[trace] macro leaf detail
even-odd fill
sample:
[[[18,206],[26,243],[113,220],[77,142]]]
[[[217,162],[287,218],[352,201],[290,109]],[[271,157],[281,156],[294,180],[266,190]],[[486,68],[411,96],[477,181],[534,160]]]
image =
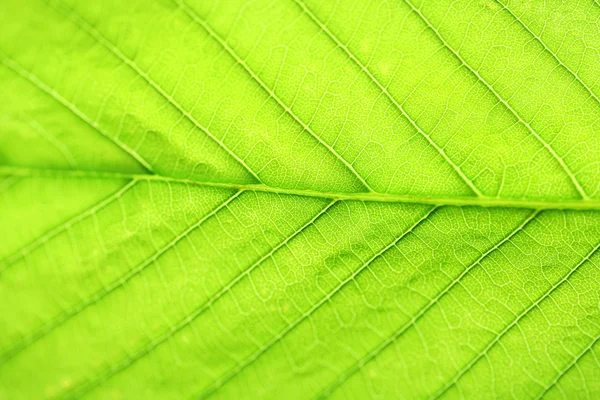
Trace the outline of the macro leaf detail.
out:
[[[597,398],[600,394],[600,222],[600,4],[595,0],[575,1],[477,0],[252,0],[158,0],[154,1],[6,0],[0,6],[0,328],[0,399],[73,398],[392,398]]]

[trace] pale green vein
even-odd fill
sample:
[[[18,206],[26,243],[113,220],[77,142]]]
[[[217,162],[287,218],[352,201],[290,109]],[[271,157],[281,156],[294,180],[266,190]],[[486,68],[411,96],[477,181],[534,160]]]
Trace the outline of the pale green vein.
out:
[[[461,169],[431,137],[431,136],[422,130],[415,120],[412,119],[402,106],[387,89],[379,81],[365,65],[351,52],[347,46],[343,44],[311,10],[300,0],[293,0],[309,18],[314,23],[341,49],[345,52],[345,53],[376,86],[401,113],[416,131],[424,137],[427,141],[442,157],[454,170],[461,179],[473,192],[477,196],[482,197],[483,195],[475,185],[472,180],[467,177]]]
[[[74,24],[88,34],[122,62],[129,67],[154,89],[160,95],[189,121],[208,136],[233,158],[247,170],[247,171],[257,182],[261,182],[261,180],[256,172],[242,159],[237,155],[218,138],[214,135],[205,127],[201,124],[169,94],[144,71],[132,59],[127,56],[80,15],[74,10],[65,5],[70,11],[69,17]]]
[[[1,182],[0,180],[0,194],[4,194],[3,193],[8,191],[19,183],[23,178],[18,176],[10,176],[10,175],[5,177]]]
[[[432,207],[408,229],[386,246],[375,254],[368,260],[319,301],[290,324],[269,341],[240,363],[228,373],[215,381],[199,394],[198,398],[204,399],[215,394],[217,390],[240,373],[281,340],[303,321],[308,318],[325,303],[331,300],[333,296],[341,291],[346,284],[355,280],[358,275],[363,271],[376,259],[393,247],[397,245],[400,241],[431,216],[434,211],[439,209],[439,207]]]
[[[424,307],[408,321],[385,340],[365,356],[359,360],[336,380],[323,389],[317,397],[320,398],[326,398],[334,391],[392,344],[406,332],[408,328],[415,325],[420,319],[424,315],[443,297],[448,293],[477,265],[485,258],[500,247],[528,225],[541,211],[535,209],[522,223],[503,239],[484,253],[464,270],[461,274],[446,286],[441,292],[428,302],[426,306]]]
[[[77,168],[77,163],[74,158],[71,152],[67,146],[56,138],[47,132],[41,124],[31,116],[22,113],[26,116],[25,121],[32,129],[50,144],[57,150],[58,150],[67,162],[71,168]]]
[[[274,187],[261,184],[244,184],[209,182],[169,177],[157,175],[147,175],[127,174],[97,171],[35,169],[31,168],[5,167],[0,167],[0,175],[12,175],[25,177],[36,176],[46,177],[67,176],[74,178],[136,179],[136,180],[186,183],[186,184],[228,189],[240,189],[278,194],[286,194],[310,197],[343,200],[354,200],[380,202],[462,206],[521,208],[544,210],[555,209],[590,210],[600,210],[600,200],[554,200],[518,199],[491,197],[454,197],[432,196],[402,195],[358,192],[354,193],[325,192],[309,190],[299,190]]]
[[[173,0],[189,17],[206,31],[210,37],[217,41],[227,52],[249,75],[252,79],[260,85],[262,89],[266,91],[272,99],[276,101],[279,106],[288,114],[307,132],[308,132],[349,170],[369,192],[375,192],[362,176],[356,170],[352,164],[343,157],[331,146],[318,135],[294,113],[292,109],[281,100],[272,89],[267,86],[263,81],[247,64],[228,44],[225,40],[214,31],[207,22],[202,19],[182,0]]]
[[[139,154],[122,142],[117,138],[110,135],[102,129],[98,123],[90,118],[71,102],[70,102],[54,89],[51,88],[35,75],[31,72],[26,70],[14,60],[9,58],[0,51],[0,63],[16,74],[32,84],[38,89],[49,96],[57,102],[66,108],[74,115],[99,133],[104,137],[109,140],[132,157],[144,168],[151,173],[154,173],[153,169],[149,163]]]
[[[76,215],[52,229],[4,259],[0,263],[0,274],[7,270],[11,266],[28,255],[36,249],[45,244],[50,240],[71,227],[75,224],[92,215],[98,212],[113,202],[119,199],[138,182],[138,178],[130,178],[130,181],[120,189],[108,197],[98,203]]]
[[[122,287],[130,280],[142,272],[164,254],[201,225],[207,220],[215,215],[221,210],[225,208],[244,191],[239,190],[210,212],[186,229],[144,261],[110,284],[104,287],[83,301],[75,305],[70,309],[62,313],[33,332],[27,335],[0,355],[0,365],[2,365],[19,354],[30,346],[91,306],[99,302],[104,298],[116,290]]]
[[[574,357],[572,361],[567,364],[556,376],[550,383],[535,399],[538,400],[542,398],[547,393],[558,383],[560,379],[568,373],[593,347],[600,339],[600,335],[599,335],[585,347],[583,348],[581,352]]]
[[[505,9],[520,25],[542,46],[546,53],[551,55],[557,63],[569,73],[589,94],[600,106],[600,100],[591,89],[589,86],[584,83],[582,79],[561,60],[556,53],[555,53],[542,41],[541,37],[537,35],[516,15],[511,11],[507,4],[502,3],[500,0],[493,0]]]
[[[600,247],[600,242],[561,279],[553,285],[542,295],[528,307],[521,312],[515,319],[496,335],[484,349],[474,358],[468,363],[436,393],[431,397],[434,399],[438,399],[452,387],[483,357],[501,340],[503,336],[519,323],[530,311],[537,307],[544,300],[548,298],[551,294],[571,277],[579,268],[582,265],[592,257]]]
[[[337,203],[337,199],[329,203],[306,223],[246,269],[215,294],[209,299],[161,335],[155,338],[132,355],[117,363],[112,367],[103,373],[95,377],[88,381],[84,381],[65,394],[66,397],[79,397],[105,382],[114,376],[122,372],[149,354],[159,346],[184,328],[189,325],[206,311],[225,294],[229,293],[232,288],[281,248],[287,245],[293,238],[297,236],[322,216],[333,206]]]
[[[532,127],[529,123],[525,121],[507,101],[503,99],[497,91],[473,68],[465,60],[445,39],[423,14],[420,9],[414,6],[411,0],[403,0],[413,11],[427,26],[453,55],[483,84],[517,119],[528,130],[559,164],[581,197],[586,201],[589,197],[580,184],[578,180],[564,161],[555,151],[546,140],[543,139]]]
[[[5,55],[0,50],[0,62],[6,71],[0,71],[9,86],[12,81],[29,90],[20,97],[18,92],[7,101],[16,101],[13,107],[0,112],[0,121],[7,122],[1,142],[9,146],[0,150],[0,161],[9,164],[20,158],[18,155],[21,150],[27,159],[48,167],[48,154],[54,160],[60,150],[67,162],[58,157],[63,169],[0,166],[0,198],[9,205],[8,214],[24,200],[18,214],[25,214],[17,221],[7,215],[5,219],[7,236],[13,234],[11,224],[44,217],[34,213],[28,216],[26,207],[37,207],[35,191],[49,191],[53,196],[70,196],[55,185],[56,179],[68,178],[77,187],[84,183],[87,190],[97,183],[111,183],[110,192],[97,193],[96,197],[38,229],[31,227],[37,233],[6,250],[0,260],[0,278],[8,279],[8,293],[18,293],[19,308],[30,312],[21,313],[7,306],[5,322],[28,325],[6,338],[0,351],[0,368],[4,379],[0,379],[0,397],[36,398],[57,395],[66,397],[176,397],[191,394],[201,397],[221,397],[233,392],[245,397],[272,396],[256,377],[266,369],[273,374],[274,393],[298,397],[343,395],[363,373],[367,385],[376,383],[369,374],[385,356],[405,357],[393,351],[419,343],[419,338],[409,338],[415,332],[420,336],[421,326],[446,304],[488,262],[512,263],[525,250],[536,259],[545,257],[546,253],[560,250],[537,242],[548,239],[546,245],[556,239],[555,234],[567,235],[569,240],[560,241],[575,259],[563,268],[560,275],[547,282],[529,299],[489,332],[488,336],[469,352],[450,348],[450,358],[464,354],[459,362],[439,363],[441,369],[448,368],[435,385],[423,389],[438,398],[478,387],[464,384],[476,375],[500,390],[487,395],[509,396],[506,382],[497,381],[496,352],[509,344],[511,336],[521,330],[529,335],[535,335],[532,316],[546,315],[545,306],[555,301],[561,290],[570,285],[587,266],[596,273],[599,243],[583,259],[596,238],[586,238],[593,234],[597,212],[558,213],[540,218],[543,209],[600,210],[600,198],[591,199],[585,190],[592,191],[584,181],[586,167],[575,168],[570,161],[577,157],[590,170],[596,161],[593,158],[594,138],[582,132],[577,148],[567,152],[538,126],[538,120],[523,111],[515,101],[519,93],[508,98],[501,82],[495,80],[446,34],[445,27],[433,18],[436,9],[443,13],[445,9],[421,0],[401,0],[401,11],[411,21],[403,19],[402,22],[411,22],[416,46],[404,46],[402,50],[395,45],[404,38],[387,35],[386,26],[376,25],[382,15],[382,20],[393,24],[394,19],[387,21],[387,13],[397,11],[386,0],[356,10],[351,2],[342,10],[335,4],[332,23],[308,0],[295,0],[281,5],[266,0],[251,4],[242,0],[236,2],[242,9],[237,9],[228,3],[206,4],[199,0],[172,0],[166,7],[151,9],[152,15],[141,14],[150,11],[144,2],[121,10],[119,2],[111,4],[110,11],[72,0],[41,0],[61,15],[51,13],[47,7],[36,4],[23,9],[16,0],[10,0],[1,6],[0,20],[9,23],[0,30],[9,35],[2,40],[13,49]],[[394,277],[366,276],[376,265],[375,260],[386,261],[394,246],[401,247],[410,241],[411,234],[423,239],[423,231],[430,238],[420,243],[444,259],[459,251],[452,239],[486,241],[482,249],[479,249],[466,260],[448,261],[459,269],[448,276],[435,271],[427,279],[444,280],[400,321],[389,326],[381,336],[370,336],[374,342],[363,350],[356,350],[357,341],[368,340],[359,334],[342,344],[344,354],[333,352],[323,359],[316,356],[301,362],[296,359],[297,351],[311,352],[317,348],[306,343],[303,327],[317,335],[337,334],[333,331],[353,323],[338,315],[339,300],[360,281],[394,285]],[[179,154],[172,154],[166,165],[154,164],[152,153],[163,154],[160,144],[154,148],[135,146],[120,130],[115,130],[103,123],[104,118],[82,113],[87,109],[52,79],[26,61],[33,56],[38,63],[49,62],[51,71],[56,64],[75,65],[85,51],[80,45],[83,37],[85,43],[99,46],[99,53],[85,62],[98,63],[98,55],[117,62],[130,83],[139,83],[149,90],[143,93],[157,100],[161,111],[164,108],[175,113],[179,122],[192,122],[176,139],[182,145]],[[291,70],[283,76],[287,52],[279,65],[264,64],[275,75],[272,83],[252,59],[267,62],[281,48],[291,50],[287,41],[345,59],[337,73],[346,74],[354,90],[334,100],[335,114],[351,113],[361,96],[372,96],[385,102],[384,108],[365,110],[363,127],[360,120],[336,121],[344,124],[358,124],[357,134],[362,130],[373,131],[371,140],[375,145],[386,145],[377,141],[379,122],[373,111],[395,121],[406,118],[411,138],[425,146],[424,154],[410,154],[407,159],[381,158],[378,149],[363,159],[365,149],[352,159],[337,141],[325,140],[324,131],[319,132],[303,111],[310,100],[301,89],[290,103],[279,89],[280,79],[300,79],[317,91],[329,90],[318,70],[310,76],[304,70]],[[216,346],[227,353],[227,358],[209,350],[197,357],[179,352],[170,355],[169,346],[198,327],[214,335],[212,314],[223,305],[242,308],[234,323],[244,323],[269,309],[243,287],[298,244],[308,259],[319,252],[322,240],[333,246],[332,249],[352,257],[354,246],[364,246],[369,251],[354,267],[312,299],[307,305],[295,309],[293,316],[264,331],[263,327],[242,332],[251,344],[243,348],[245,339],[240,342],[238,332],[221,325],[222,313],[217,317],[223,335],[212,337]],[[426,98],[440,95],[417,84],[405,99],[410,99],[419,88],[423,89],[422,115],[415,115],[393,89],[393,85],[379,74],[368,57],[369,49],[377,49],[393,72],[395,57],[381,53],[383,47],[410,60],[416,56],[429,58],[440,50],[449,51],[442,60],[453,65],[443,65],[454,72],[449,75],[436,75],[435,67],[423,79],[437,79],[443,87],[464,67],[464,76],[473,85],[452,81],[458,85],[449,89],[458,104],[480,89],[484,95],[490,95],[491,107],[476,107],[466,116],[439,105],[445,117],[438,121],[441,126],[448,116],[461,126],[450,135],[467,151],[485,137],[479,130],[487,128],[468,125],[477,111],[482,118],[491,109],[502,108],[490,121],[492,131],[509,113],[514,125],[525,136],[516,139],[514,155],[511,148],[490,148],[494,143],[481,143],[471,151],[475,163],[481,167],[475,175],[435,134],[437,128],[424,131],[420,128],[431,104]],[[494,21],[500,16],[507,26],[523,30],[521,43],[533,46],[537,62],[546,62],[563,75],[566,87],[554,89],[544,86],[549,101],[569,101],[559,96],[572,86],[578,99],[588,105],[600,104],[596,88],[577,67],[577,59],[596,49],[596,38],[588,37],[589,28],[598,22],[592,8],[600,5],[598,0],[583,1],[576,10],[568,5],[551,12],[578,13],[561,26],[563,33],[585,41],[584,53],[566,57],[561,48],[547,41],[545,29],[525,25],[538,15],[522,13],[512,0],[486,0],[486,4],[474,5],[473,13],[483,13]],[[39,96],[48,102],[49,109],[37,109],[36,113],[66,113],[67,119],[54,122],[69,123],[110,143],[149,172],[140,169],[139,173],[76,170],[82,151],[85,153],[85,137],[77,142],[82,146],[70,148],[59,137],[54,137],[35,121],[26,121],[38,135],[29,128],[22,132],[31,135],[31,141],[45,141],[50,152],[21,148],[11,141],[12,124],[20,119],[19,105],[27,103],[27,96]],[[313,156],[313,167],[318,168],[323,159],[336,163],[346,178],[352,179],[357,185],[352,192],[337,192],[329,183],[334,176],[321,168],[321,176],[314,184],[323,190],[288,189],[264,184],[269,173],[285,186],[293,186],[294,179],[303,179],[301,169],[283,167],[259,148],[265,144],[253,135],[250,123],[260,117],[274,124],[282,122],[259,111],[272,102],[278,115],[288,121],[295,136],[287,138]],[[161,216],[145,222],[144,214],[134,218],[144,226],[153,223],[166,236],[156,245],[154,235],[129,232],[137,245],[130,249],[116,237],[114,243],[85,243],[92,253],[81,255],[78,245],[99,235],[110,235],[110,229],[121,229],[131,216],[123,214],[129,207],[139,207],[140,185],[167,187],[160,200],[167,211],[177,215],[180,208],[173,201],[182,191],[194,199],[207,190],[220,196],[192,220],[175,229],[161,223]],[[585,333],[584,337],[573,337],[577,346],[566,353],[552,370],[536,371],[525,378],[526,388],[513,388],[538,399],[549,395],[573,396],[582,391],[584,396],[596,390],[596,382],[587,373],[596,366],[588,363],[590,356],[595,356],[600,338],[596,331]],[[168,305],[160,298],[172,278],[180,279],[184,290],[189,279],[187,268],[173,270],[165,276],[156,267],[172,255],[176,263],[203,252],[193,245],[180,251],[186,242],[192,243],[196,234],[208,234],[212,238],[206,243],[207,248],[226,258],[206,267],[215,271],[233,259],[248,256],[244,249],[255,249],[250,259],[243,261],[242,267],[230,273],[227,279],[203,295],[192,307],[185,307],[185,293],[177,290],[167,294]],[[344,226],[356,227],[352,214],[347,214],[344,206],[351,201],[404,204],[418,212],[407,223],[396,227],[393,236],[374,246],[366,236],[355,237],[349,253],[335,247],[330,235],[345,235]],[[215,151],[231,158],[227,165],[247,171],[246,177],[235,182],[205,182],[186,175],[166,176],[165,165],[181,166],[192,152]],[[145,301],[131,305],[133,313],[122,314],[135,317],[145,302],[171,307],[177,318],[167,321],[159,309],[151,311],[154,330],[149,336],[143,331],[144,318],[141,325],[135,322],[90,336],[80,329],[87,319],[105,320],[102,315],[111,315],[118,326],[118,318],[105,306],[119,299],[124,303],[132,294]],[[164,65],[165,72],[177,74],[177,68],[199,72],[204,78],[200,85],[188,85],[186,74],[175,76],[174,90],[148,68],[133,53],[149,48],[140,45],[152,40],[152,49],[173,52],[181,63]],[[269,208],[284,196],[304,196],[319,208],[298,216],[287,233],[277,230],[277,220],[283,217]],[[40,267],[35,264],[44,251],[50,260],[65,255],[74,262],[71,277],[58,276],[46,283],[32,275],[28,267]],[[112,254],[111,261],[102,257],[101,264],[107,262],[118,269],[106,284],[85,288],[72,287],[68,281],[79,276],[93,276],[101,272],[83,260],[106,251]],[[398,194],[372,190],[367,181],[376,188],[375,180],[391,176],[396,163],[413,163],[415,175],[402,178],[410,188]],[[186,93],[193,98],[199,87],[218,107],[228,104],[234,107],[227,116],[214,113],[211,121],[204,121],[177,88],[186,87]],[[275,241],[259,252],[255,240],[242,240],[240,249],[227,255],[214,240],[226,241],[249,226]],[[229,103],[235,93],[215,93],[225,78],[232,91],[246,84],[262,98],[264,104],[257,104],[259,114],[243,107],[244,99],[235,99]],[[511,192],[532,194],[518,198],[490,197],[479,182],[487,182],[487,186],[502,178],[501,188],[505,183],[503,177],[496,177],[496,164],[504,165],[507,175],[515,178],[506,182]],[[127,125],[129,119],[152,119],[144,96],[129,96],[130,106],[140,108],[134,117],[123,114],[124,110],[113,110],[117,125]],[[550,168],[561,168],[558,188],[538,186],[538,179],[549,171],[534,171],[530,160],[541,157]],[[219,47],[213,56],[225,60],[223,64],[208,63],[194,64],[194,41],[205,41]],[[252,58],[246,58],[244,46],[238,46],[236,38],[227,33],[226,24],[234,30],[242,24],[250,30],[238,34],[258,34],[258,40],[248,38],[255,46]],[[401,215],[376,207],[367,215],[376,236],[381,233],[376,221],[371,221],[372,214],[386,226]],[[435,210],[445,206],[507,208],[489,213],[484,208],[465,214],[459,208],[439,224]],[[75,90],[88,97],[90,104],[110,102],[110,96],[103,96],[82,83]],[[582,115],[580,108],[567,110],[564,119],[576,128],[577,120],[591,123],[597,115]],[[77,298],[60,296],[46,299],[36,286],[52,292],[53,282],[75,295],[84,289]],[[350,20],[359,22],[348,41],[342,33],[344,21],[339,18],[350,15]],[[466,15],[466,36],[476,38],[477,15]],[[250,127],[244,137],[230,137],[226,133],[238,123]],[[381,315],[371,316],[384,325],[392,322],[394,311],[381,308]],[[301,287],[289,287],[285,294],[287,300],[308,294]],[[541,246],[521,248],[514,240],[526,236]],[[482,43],[475,51],[484,56],[493,46],[501,44],[494,41]],[[431,162],[440,162],[442,174],[428,179]],[[69,46],[69,52],[58,51],[65,59],[47,58],[58,46]],[[32,178],[36,190],[31,194],[11,185],[27,185]],[[223,369],[209,372],[203,359],[216,361]],[[216,164],[197,165],[217,174],[225,172]],[[261,34],[272,31],[283,36],[270,39],[266,47]],[[231,66],[222,76],[211,75],[212,68]],[[359,385],[356,397],[368,397],[369,387]],[[518,140],[535,141],[534,149],[519,147]],[[246,201],[260,193],[262,199],[254,208]],[[474,156],[483,154],[477,150],[486,146],[486,152],[492,154],[492,160]],[[314,146],[303,147],[292,139],[309,139]],[[413,381],[398,389],[410,397]],[[252,150],[245,154],[237,144],[242,139]],[[417,254],[425,263],[433,261],[427,251]],[[496,218],[519,218],[506,226]],[[593,296],[593,289],[567,296]],[[319,116],[328,126],[334,122],[326,114]],[[378,289],[367,285],[358,296]],[[470,189],[465,196],[455,196],[456,190]],[[513,59],[500,60],[499,73],[506,60],[511,68]],[[116,162],[115,154],[97,155]],[[482,375],[477,374],[487,360],[489,367]],[[526,339],[523,347],[536,356]],[[213,130],[213,124],[225,127],[223,132]],[[221,233],[209,227],[214,224],[224,229]],[[581,381],[571,379],[581,369]],[[554,224],[557,230],[548,231],[546,223]],[[307,278],[315,278],[311,271],[302,271]],[[576,251],[577,244],[584,244],[584,251]],[[125,90],[129,88],[111,85],[114,90]],[[314,157],[314,151],[320,151],[321,160]],[[64,238],[66,246],[54,246]],[[197,144],[209,143],[211,150]],[[157,192],[149,190],[150,201]],[[504,129],[502,135],[510,135],[510,129]],[[266,277],[267,287],[275,283]],[[437,345],[444,345],[438,338],[433,340]],[[526,371],[528,362],[518,366]],[[594,309],[585,318],[595,317]],[[330,218],[332,210],[340,218]],[[291,264],[298,255],[293,250]],[[352,138],[344,144],[353,147]],[[494,290],[504,291],[500,283]],[[262,226],[265,220],[275,225]],[[529,289],[522,286],[521,296]],[[201,380],[197,374],[209,374]],[[294,355],[286,350],[295,347]],[[68,132],[76,136],[77,128]],[[503,7],[492,7],[494,1]],[[490,15],[487,2],[494,11]],[[566,333],[558,332],[558,340]],[[111,356],[106,351],[118,352]],[[89,229],[80,230],[89,223]],[[517,351],[518,347],[505,350]],[[197,141],[206,138],[209,142]]]

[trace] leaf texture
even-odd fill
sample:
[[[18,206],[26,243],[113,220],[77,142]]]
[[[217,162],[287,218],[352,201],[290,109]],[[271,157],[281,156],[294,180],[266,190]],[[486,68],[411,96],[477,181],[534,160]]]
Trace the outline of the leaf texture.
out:
[[[153,1],[7,0],[0,4],[0,300],[0,399],[75,398],[102,399],[195,398],[519,398],[599,398],[600,384],[600,5],[597,1],[455,0],[252,0],[161,0]]]

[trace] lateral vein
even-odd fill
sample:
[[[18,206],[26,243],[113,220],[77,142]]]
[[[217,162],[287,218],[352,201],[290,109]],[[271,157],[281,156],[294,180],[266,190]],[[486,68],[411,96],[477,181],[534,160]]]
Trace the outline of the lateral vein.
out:
[[[69,110],[70,112],[99,133],[133,158],[145,169],[151,173],[154,173],[152,166],[138,153],[117,138],[110,135],[101,128],[98,123],[90,118],[76,106],[65,98],[55,90],[51,88],[30,71],[28,71],[15,61],[9,58],[0,51],[0,63],[17,75],[29,82],[38,89]]]
[[[202,19],[182,0],[173,0],[194,22],[202,27],[208,34],[211,37],[221,45],[226,51],[248,74],[264,91],[268,93],[270,97],[306,131],[312,136],[348,169],[370,193],[374,191],[362,176],[356,170],[352,164],[343,157],[330,145],[326,142],[318,135],[304,122],[294,113],[292,109],[281,100],[272,89],[267,86],[263,81],[246,63],[227,43],[224,39],[220,37],[208,23]]]
[[[315,24],[340,48],[344,51],[349,58],[359,67],[388,99],[401,113],[418,133],[425,138],[428,142],[456,172],[464,183],[479,197],[483,197],[483,195],[475,185],[472,180],[467,177],[461,169],[431,137],[430,135],[423,131],[413,118],[408,114],[404,108],[379,81],[363,63],[330,31],[324,23],[320,21],[304,3],[300,0],[293,0],[309,18]]]
[[[178,332],[190,324],[207,310],[218,300],[227,293],[238,283],[277,251],[286,245],[291,240],[302,232],[338,202],[334,200],[328,204],[307,222],[245,270],[236,277],[192,312],[186,316],[162,334],[150,341],[138,351],[122,360],[110,368],[100,375],[88,381],[83,382],[69,392],[68,397],[74,394],[80,396],[86,393],[105,382],[114,376],[122,372],[149,354],[162,344],[172,337]]]
[[[0,365],[5,363],[39,340],[91,306],[97,303],[116,290],[122,287],[130,280],[141,273],[149,266],[207,220],[215,215],[221,210],[226,207],[244,191],[240,189],[232,195],[218,206],[194,223],[149,257],[115,281],[96,292],[89,297],[51,320],[30,334],[26,336],[2,354],[0,356]]]
[[[504,8],[526,31],[543,47],[545,51],[553,57],[558,64],[566,70],[569,74],[573,76],[576,81],[584,88],[595,101],[600,105],[600,100],[588,85],[579,77],[577,73],[570,68],[564,63],[561,60],[556,53],[551,50],[542,40],[540,36],[535,33],[508,7],[508,5],[499,0],[493,0]]]
[[[560,156],[555,151],[550,144],[533,129],[529,123],[525,121],[515,109],[483,78],[479,72],[474,69],[446,40],[424,15],[419,8],[415,7],[411,0],[403,0],[412,10],[418,16],[443,44],[477,79],[480,82],[504,105],[506,109],[512,113],[523,126],[528,130],[559,164],[577,191],[584,200],[590,199],[573,173]]]
[[[322,399],[327,397],[363,367],[374,359],[403,335],[410,327],[415,325],[438,301],[448,293],[478,264],[489,255],[498,249],[515,235],[524,229],[541,211],[537,210],[531,213],[522,223],[503,239],[485,252],[476,260],[471,264],[465,268],[461,274],[451,282],[422,308],[408,321],[389,336],[370,352],[354,364],[334,381],[330,384],[317,395],[317,398]]]
[[[138,180],[134,178],[113,194],[94,205],[48,231],[41,236],[31,242],[2,260],[0,262],[0,275],[11,266],[21,259],[25,257],[33,251],[78,222],[99,211],[120,198],[135,185]]]
[[[65,5],[71,13],[71,20],[76,26],[89,35],[115,56],[123,63],[129,67],[148,84],[171,105],[176,109],[189,121],[208,136],[241,165],[257,182],[261,182],[261,180],[256,172],[240,157],[236,154],[218,138],[214,135],[205,127],[201,124],[169,94],[144,71],[133,60],[127,56],[111,42],[103,36],[101,32],[92,25],[74,10]]]
[[[432,397],[432,399],[438,399],[460,380],[479,360],[489,352],[491,348],[495,346],[498,342],[530,312],[546,299],[557,289],[569,279],[580,267],[582,265],[589,260],[600,247],[600,242],[596,246],[561,279],[552,286],[534,302],[520,313],[516,318],[496,335],[481,352],[477,355],[460,370],[457,373],[452,379],[435,394]]]
[[[243,371],[247,367],[251,364],[280,341],[295,328],[343,289],[348,283],[352,281],[374,261],[400,242],[405,237],[412,232],[432,215],[439,207],[432,207],[423,215],[410,227],[390,243],[376,253],[356,270],[320,300],[281,331],[269,341],[240,363],[226,374],[215,381],[197,397],[203,399],[207,398],[213,395],[217,390]]]

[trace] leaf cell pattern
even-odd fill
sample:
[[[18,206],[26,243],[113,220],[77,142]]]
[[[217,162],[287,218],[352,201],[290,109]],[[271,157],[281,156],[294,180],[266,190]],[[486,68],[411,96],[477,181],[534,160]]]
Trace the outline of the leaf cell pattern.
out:
[[[482,0],[284,0],[161,0],[153,1],[7,0],[0,5],[0,295],[0,399],[65,398],[569,398],[593,399],[600,396],[600,82],[600,4],[595,0],[568,1]]]

